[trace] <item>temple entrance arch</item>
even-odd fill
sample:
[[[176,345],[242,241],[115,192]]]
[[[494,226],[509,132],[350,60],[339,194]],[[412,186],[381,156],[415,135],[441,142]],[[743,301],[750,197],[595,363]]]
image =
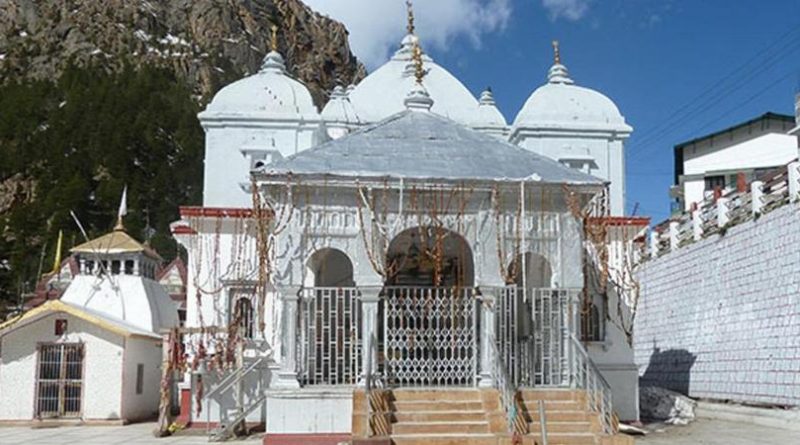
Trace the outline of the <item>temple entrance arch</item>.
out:
[[[389,384],[399,386],[469,386],[474,384],[477,373],[478,340],[477,305],[473,294],[474,266],[472,251],[467,241],[458,233],[442,228],[426,226],[408,229],[398,234],[389,245],[386,261],[388,275],[383,289],[382,336],[385,375]]]
[[[354,273],[353,265],[349,257],[343,251],[333,248],[323,248],[313,253],[306,264],[308,275],[307,281],[314,287],[354,287]]]
[[[385,284],[392,286],[453,287],[471,287],[474,283],[474,265],[472,251],[467,241],[459,234],[448,229],[428,226],[406,229],[393,238],[388,249],[386,263],[390,273]]]
[[[361,323],[362,315],[359,301],[360,297],[355,287],[353,263],[345,252],[334,248],[326,247],[314,252],[306,262],[305,288],[299,304],[300,342],[303,347],[300,352],[299,381],[304,385],[351,385],[357,383],[361,367],[362,353]]]

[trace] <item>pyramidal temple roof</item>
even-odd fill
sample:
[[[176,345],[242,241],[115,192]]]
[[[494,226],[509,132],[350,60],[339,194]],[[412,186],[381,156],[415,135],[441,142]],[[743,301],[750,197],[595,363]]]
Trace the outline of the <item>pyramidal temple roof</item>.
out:
[[[604,184],[603,180],[567,167],[555,161],[483,133],[473,130],[442,116],[426,111],[406,110],[344,137],[328,142],[265,166],[260,172],[267,174],[332,175],[343,177],[389,177],[415,179],[510,181],[596,185]]]
[[[111,232],[74,247],[70,251],[74,253],[110,254],[131,253],[142,253],[156,259],[160,259],[160,256],[151,248],[139,242],[129,235],[122,229],[116,229]]]

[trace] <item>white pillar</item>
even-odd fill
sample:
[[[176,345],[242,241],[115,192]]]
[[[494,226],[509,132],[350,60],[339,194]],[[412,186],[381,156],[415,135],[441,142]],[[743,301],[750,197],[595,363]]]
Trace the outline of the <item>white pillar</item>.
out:
[[[672,220],[669,224],[669,234],[670,250],[676,250],[679,246],[679,227],[680,223]]]
[[[800,162],[795,161],[788,164],[787,169],[789,200],[791,202],[795,202],[800,200]]]
[[[297,325],[298,303],[299,305],[298,287],[290,286],[280,288],[283,310],[281,324],[282,328],[281,333],[281,353],[282,357],[281,366],[273,385],[276,388],[299,388],[299,383],[297,373],[297,360],[296,353],[298,332]]]
[[[366,386],[366,377],[367,363],[370,362],[373,373],[376,372],[377,364],[378,313],[378,308],[381,288],[376,286],[368,288],[358,288],[361,295],[362,318],[361,322],[362,342],[362,364],[361,375],[358,384],[360,386]],[[372,351],[367,347],[372,342]]]
[[[651,256],[657,256],[659,252],[658,243],[658,233],[656,230],[652,229],[650,231],[650,250]]]
[[[727,207],[728,200],[725,198],[718,198],[716,204],[717,219],[717,223],[718,227],[722,227],[727,224],[729,220],[728,213],[728,205]]]
[[[484,388],[491,388],[494,384],[493,372],[494,368],[493,364],[495,360],[499,360],[502,358],[493,356],[491,344],[495,330],[495,310],[497,302],[494,295],[483,294],[481,297],[479,310],[481,319],[480,348],[480,364],[478,386]]]
[[[754,217],[759,214],[763,205],[762,199],[763,195],[763,181],[753,181],[751,184],[751,210]]]
[[[693,210],[691,215],[692,219],[692,225],[693,239],[698,242],[702,237],[703,233],[702,219],[700,210]]]

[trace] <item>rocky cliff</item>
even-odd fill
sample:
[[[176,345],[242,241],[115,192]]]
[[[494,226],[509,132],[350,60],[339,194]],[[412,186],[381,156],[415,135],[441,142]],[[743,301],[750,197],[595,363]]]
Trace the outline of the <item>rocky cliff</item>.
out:
[[[286,58],[289,70],[308,85],[319,106],[325,102],[328,92],[337,84],[346,85],[360,80],[365,74],[364,68],[350,51],[347,31],[343,25],[316,13],[297,0],[0,0],[0,77],[3,82],[21,78],[56,79],[70,62],[82,66],[96,64],[117,71],[126,64],[151,64],[168,68],[187,81],[198,98],[208,100],[221,86],[256,71],[269,47],[271,25],[278,26],[279,48]]]

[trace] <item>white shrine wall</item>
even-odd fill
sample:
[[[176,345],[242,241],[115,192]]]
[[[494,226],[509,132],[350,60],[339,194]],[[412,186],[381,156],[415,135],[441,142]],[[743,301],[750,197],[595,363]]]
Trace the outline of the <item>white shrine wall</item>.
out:
[[[620,216],[624,214],[625,208],[625,180],[624,139],[615,134],[604,132],[576,132],[564,130],[540,130],[534,131],[527,130],[513,135],[512,142],[521,147],[533,152],[564,163],[569,166],[576,162],[584,164],[590,163],[590,167],[576,169],[611,182],[609,186],[609,194],[611,209],[611,215]]]
[[[30,420],[35,418],[35,394],[39,343],[82,343],[84,348],[82,403],[82,419],[87,420],[120,420],[123,414],[121,406],[124,339],[118,335],[104,330],[79,318],[63,313],[53,313],[12,331],[0,339],[0,420]],[[67,333],[61,336],[54,336],[54,324],[56,319],[67,319]],[[160,384],[153,382],[157,391]]]
[[[280,157],[287,157],[323,142],[319,122],[303,122],[271,120],[244,119],[240,121],[230,120],[201,120],[206,133],[206,143],[204,169],[203,205],[207,207],[235,207],[248,208],[252,206],[252,199],[249,191],[250,175],[254,162],[261,160],[265,165]]]

